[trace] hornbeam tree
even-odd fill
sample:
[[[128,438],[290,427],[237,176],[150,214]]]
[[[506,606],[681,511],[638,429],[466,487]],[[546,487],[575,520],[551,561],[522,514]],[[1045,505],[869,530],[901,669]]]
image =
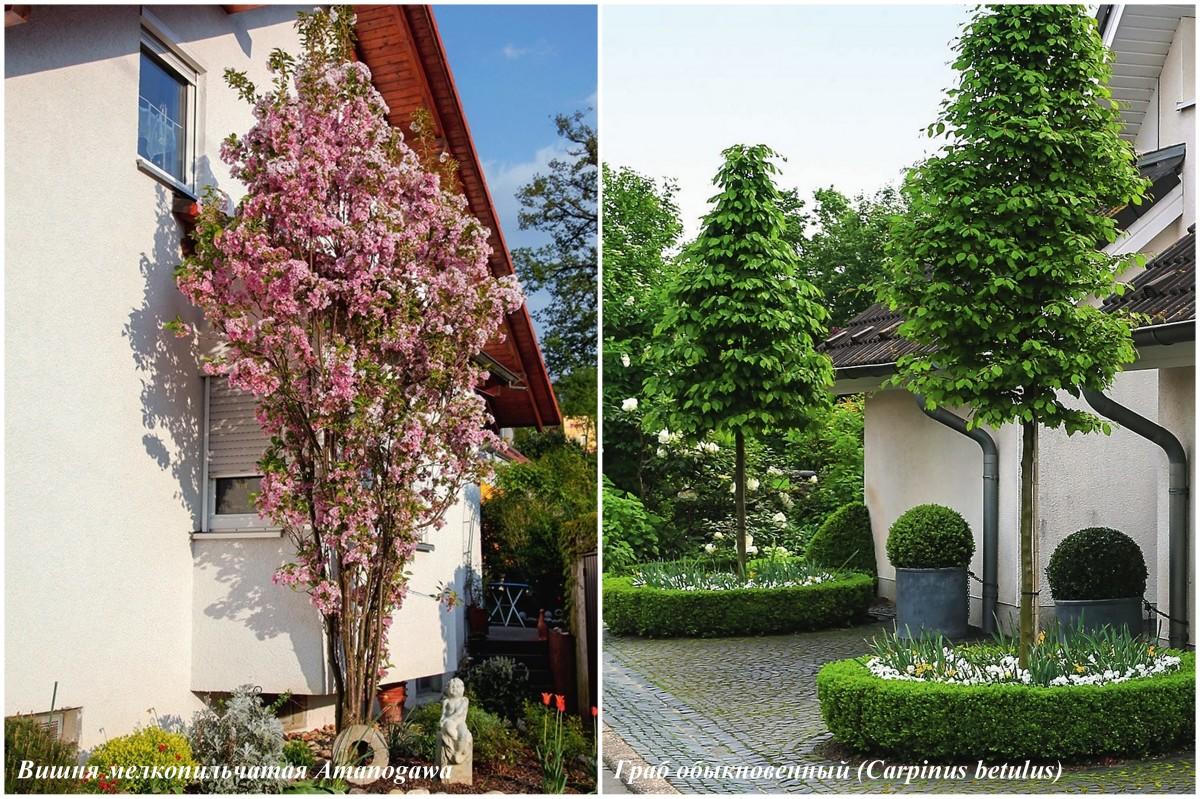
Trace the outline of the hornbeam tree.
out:
[[[833,370],[829,358],[814,348],[824,338],[827,316],[820,291],[800,277],[796,251],[784,236],[787,224],[774,181],[776,153],[765,146],[734,146],[724,151],[724,163],[714,180],[719,191],[698,238],[685,254],[669,294],[664,317],[656,330],[655,361],[661,370],[645,380],[646,392],[667,400],[648,420],[653,428],[661,424],[684,434],[713,432],[734,434],[736,453],[734,482],[739,574],[746,574],[745,489],[745,435],[805,425],[813,408],[829,404]]]
[[[900,334],[925,346],[921,352],[900,358],[898,378],[931,407],[970,406],[969,427],[1017,422],[1022,427],[1020,543],[1021,562],[1020,659],[1024,666],[1035,632],[1033,535],[1038,428],[1064,428],[1068,434],[1110,430],[1100,418],[1066,404],[1064,394],[1079,397],[1082,388],[1105,390],[1123,365],[1134,360],[1130,319],[1102,313],[1088,298],[1103,298],[1120,289],[1115,277],[1130,261],[1100,251],[1118,235],[1110,210],[1141,201],[1145,185],[1135,168],[1132,148],[1120,139],[1121,119],[1108,87],[1110,57],[1086,8],[1073,5],[1004,5],[980,9],[963,29],[954,65],[959,77],[927,134],[949,137],[941,153],[908,172],[903,190],[911,205],[910,213],[897,218],[890,247],[890,275],[880,294],[906,317]]]
[[[257,419],[272,438],[260,465],[264,476],[256,500],[259,513],[284,529],[295,544],[296,558],[277,569],[276,583],[306,591],[324,621],[339,703],[338,728],[367,720],[386,661],[388,625],[407,594],[406,569],[423,531],[438,528],[463,487],[487,476],[481,449],[495,442],[484,400],[474,391],[485,375],[471,360],[497,331],[504,314],[521,303],[515,280],[494,278],[488,270],[487,232],[470,213],[453,180],[455,164],[429,147],[412,148],[384,118],[387,110],[364,65],[350,60],[353,18],[347,8],[337,8],[301,16],[297,25],[305,48],[299,61],[278,50],[269,57],[274,87],[260,94],[244,75],[228,70],[225,79],[253,105],[254,124],[245,136],[226,139],[221,154],[247,192],[232,214],[214,191],[206,194],[194,235],[194,253],[177,269],[177,282],[224,344],[224,354],[205,363],[206,371],[257,397]]]

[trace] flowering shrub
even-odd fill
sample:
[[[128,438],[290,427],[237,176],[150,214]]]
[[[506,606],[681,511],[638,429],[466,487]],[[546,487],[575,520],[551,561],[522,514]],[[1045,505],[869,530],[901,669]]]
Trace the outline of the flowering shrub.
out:
[[[1170,673],[1180,669],[1181,658],[1131,635],[1126,631],[1105,627],[1094,634],[1068,629],[1062,641],[1039,632],[1036,644],[1030,649],[1027,669],[1019,668],[1015,642],[1003,639],[997,644],[971,644],[955,647],[938,634],[905,641],[890,632],[873,640],[866,667],[874,675],[886,680],[928,681],[968,685],[991,684],[1014,684],[1048,686],[1100,685]]]
[[[353,11],[337,5],[328,11],[301,14],[298,26],[306,49],[300,61],[278,50],[268,59],[275,85],[261,95],[244,74],[226,71],[227,82],[253,104],[254,125],[245,136],[229,136],[220,153],[247,194],[229,215],[225,200],[210,188],[201,203],[191,254],[177,270],[178,288],[200,309],[224,351],[206,363],[205,371],[256,397],[258,421],[273,439],[259,465],[264,475],[257,497],[258,512],[288,533],[296,547],[296,559],[279,567],[276,582],[307,592],[324,619],[343,726],[368,718],[389,626],[407,591],[406,571],[423,529],[440,527],[462,487],[490,474],[480,449],[498,444],[484,400],[475,391],[487,374],[473,361],[522,299],[514,278],[495,279],[488,268],[488,233],[471,214],[455,183],[455,163],[437,150],[427,116],[414,121],[415,149],[386,121],[387,108],[363,63],[352,60]],[[175,335],[189,335],[188,327],[176,321]]]
[[[705,590],[724,590],[750,588],[781,588],[815,585],[838,578],[836,572],[816,567],[797,559],[785,558],[769,558],[750,561],[747,565],[747,575],[744,580],[732,571],[712,568],[700,561],[682,561],[641,564],[631,571],[632,586],[688,591]]]
[[[92,750],[86,765],[98,767],[101,777],[94,783],[87,786],[92,792],[137,794],[146,793],[182,793],[189,780],[178,771],[196,765],[187,738],[180,734],[166,731],[158,727],[147,727],[128,735],[113,738]],[[112,778],[109,771],[114,767],[129,769],[135,766],[139,768],[119,779]],[[163,776],[142,775],[139,770],[146,767],[160,767]]]

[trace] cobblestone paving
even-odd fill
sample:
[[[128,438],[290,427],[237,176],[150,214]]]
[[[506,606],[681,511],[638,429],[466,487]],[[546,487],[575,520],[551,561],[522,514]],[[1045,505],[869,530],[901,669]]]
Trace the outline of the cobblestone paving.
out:
[[[1090,792],[1195,793],[1195,760],[1190,754],[1123,762],[1110,766],[1067,766],[1057,783],[1039,779],[991,780],[963,779],[873,780],[835,774],[839,761],[830,758],[831,738],[820,717],[814,676],[823,663],[864,653],[864,641],[884,629],[881,623],[800,635],[707,639],[648,639],[605,635],[604,662],[604,711],[607,724],[651,765],[666,764],[673,770],[667,780],[682,792],[700,793],[853,792],[1000,792],[1027,793]],[[783,779],[749,780],[694,769],[694,774],[676,775],[677,768],[696,766],[794,766],[796,773]],[[852,773],[864,758],[841,754]]]

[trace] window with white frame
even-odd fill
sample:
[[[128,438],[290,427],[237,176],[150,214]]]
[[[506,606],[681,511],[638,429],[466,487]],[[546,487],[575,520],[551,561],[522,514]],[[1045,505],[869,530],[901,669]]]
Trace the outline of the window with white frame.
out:
[[[209,377],[206,381],[206,456],[205,463],[206,531],[273,530],[270,522],[259,517],[253,499],[261,480],[258,464],[269,444],[269,439],[255,417],[256,401],[252,395],[231,388],[225,378]]]
[[[192,66],[151,32],[142,30],[139,72],[137,153],[142,164],[160,173],[182,187],[189,188],[193,183],[193,168],[196,146],[197,88],[198,74]]]

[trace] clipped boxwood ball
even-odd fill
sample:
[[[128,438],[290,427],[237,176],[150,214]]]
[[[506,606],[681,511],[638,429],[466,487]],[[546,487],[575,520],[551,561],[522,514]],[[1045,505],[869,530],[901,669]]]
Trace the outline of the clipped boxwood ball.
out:
[[[850,502],[835,510],[822,524],[809,543],[805,556],[810,562],[830,568],[844,568],[876,575],[875,547],[868,508],[862,502]]]
[[[911,508],[900,516],[890,528],[886,546],[887,557],[895,568],[931,568],[964,567],[968,565],[974,552],[974,539],[966,520],[953,509],[938,504],[924,504]]]
[[[1054,598],[1060,600],[1094,600],[1137,597],[1142,597],[1146,589],[1147,570],[1142,552],[1136,543],[1126,534],[1111,528],[1095,527],[1080,530],[1068,536],[1059,543],[1051,556],[1046,573]]]

